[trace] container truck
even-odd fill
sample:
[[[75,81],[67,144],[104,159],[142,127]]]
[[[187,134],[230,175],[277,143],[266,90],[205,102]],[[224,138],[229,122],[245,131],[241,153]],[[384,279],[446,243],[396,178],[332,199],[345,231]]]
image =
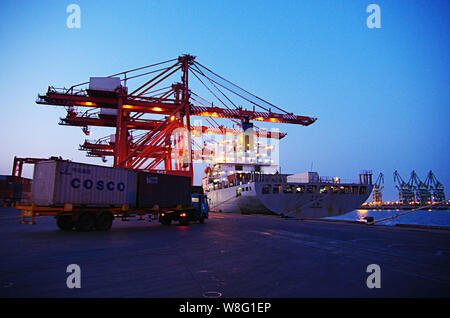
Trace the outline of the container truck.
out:
[[[35,218],[42,216],[54,216],[58,227],[63,230],[92,231],[90,230],[106,231],[110,229],[114,218],[120,218],[126,220],[131,217],[138,217],[142,220],[144,216],[148,216],[150,221],[156,220],[165,225],[169,225],[173,221],[177,221],[184,226],[193,221],[204,222],[208,217],[209,210],[205,194],[197,190],[191,193],[191,179],[188,177],[166,174],[145,172],[87,164],[61,160],[38,161],[35,165],[31,193],[31,205],[25,206],[17,204],[16,208],[21,211],[21,224],[35,224]]]

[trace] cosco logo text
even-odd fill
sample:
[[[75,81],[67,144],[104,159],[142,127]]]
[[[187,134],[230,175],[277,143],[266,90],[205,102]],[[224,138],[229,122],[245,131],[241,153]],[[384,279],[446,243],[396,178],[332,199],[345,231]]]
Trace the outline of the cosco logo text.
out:
[[[125,184],[122,182],[115,184],[115,182],[111,181],[105,183],[102,179],[94,183],[91,179],[87,179],[83,181],[82,181],[78,178],[73,178],[70,183],[72,187],[76,189],[81,188],[83,188],[89,190],[94,189],[99,190],[101,191],[106,189],[107,190],[112,191],[116,190],[121,191],[121,192],[125,190]]]

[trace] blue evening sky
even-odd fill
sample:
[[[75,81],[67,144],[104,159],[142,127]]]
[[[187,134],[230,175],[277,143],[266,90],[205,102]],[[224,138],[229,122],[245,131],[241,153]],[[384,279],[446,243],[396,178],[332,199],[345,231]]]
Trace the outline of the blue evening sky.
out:
[[[102,76],[176,57],[187,52],[196,56],[198,61],[259,96],[296,114],[318,117],[317,122],[308,127],[285,124],[276,127],[289,134],[281,143],[280,161],[283,173],[297,173],[310,169],[311,164],[321,175],[355,179],[361,169],[372,169],[376,175],[381,171],[386,175],[385,198],[390,201],[398,199],[391,176],[396,168],[406,180],[414,168],[423,180],[431,168],[443,184],[450,187],[449,150],[449,37],[450,25],[448,1],[357,0],[313,1],[230,1],[60,1],[1,1],[0,32],[2,47],[0,51],[1,135],[0,174],[10,174],[14,156],[29,157],[45,157],[56,155],[72,160],[100,164],[100,159],[85,158],[85,153],[76,150],[85,137],[80,128],[59,126],[58,121],[65,113],[64,108],[35,105],[36,94],[44,93],[49,85],[62,87],[86,81],[91,76]],[[76,2],[81,8],[81,29],[66,28],[66,6]],[[366,7],[373,2],[381,7],[381,29],[368,29]],[[111,133],[101,128],[93,128],[96,138]],[[25,176],[31,177],[32,171],[30,167],[25,170]],[[198,168],[196,179],[197,184],[203,172]]]

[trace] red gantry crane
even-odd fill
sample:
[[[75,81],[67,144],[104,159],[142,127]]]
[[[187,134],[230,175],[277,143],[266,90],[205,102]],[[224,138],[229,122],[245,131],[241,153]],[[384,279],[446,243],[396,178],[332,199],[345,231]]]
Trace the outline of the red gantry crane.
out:
[[[36,103],[45,105],[64,106],[67,111],[66,117],[61,119],[60,124],[81,127],[86,135],[90,135],[90,127],[94,126],[115,128],[115,134],[95,141],[87,141],[79,147],[91,156],[103,157],[112,156],[114,160],[114,167],[127,168],[137,170],[156,171],[162,163],[166,173],[193,176],[193,160],[209,160],[208,153],[203,150],[193,149],[192,135],[211,134],[239,136],[243,128],[227,128],[217,122],[217,118],[230,120],[239,127],[244,123],[254,121],[297,124],[307,126],[315,122],[316,118],[294,115],[245,90],[197,62],[193,55],[183,55],[177,58],[111,75],[103,78],[90,78],[91,81],[60,89],[49,87],[46,93],[38,96]],[[255,137],[278,139],[282,138],[287,134],[271,132],[263,129],[254,129]],[[197,80],[196,84],[209,95],[209,99],[201,97],[190,88],[191,80]],[[211,126],[193,125],[191,116],[203,116]],[[128,84],[138,82],[135,89],[129,89]],[[173,77],[181,74],[181,81],[174,82]],[[252,109],[243,109],[242,103],[247,104]],[[155,119],[154,114],[163,115]]]

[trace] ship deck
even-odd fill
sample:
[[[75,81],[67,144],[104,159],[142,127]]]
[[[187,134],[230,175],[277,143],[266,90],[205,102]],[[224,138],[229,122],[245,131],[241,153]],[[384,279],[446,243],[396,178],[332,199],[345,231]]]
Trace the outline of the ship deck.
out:
[[[37,225],[20,225],[18,210],[1,208],[0,213],[0,260],[0,297],[203,297],[204,293],[214,291],[225,297],[450,297],[450,232],[446,230],[403,228],[280,218],[276,216],[210,213],[210,219],[204,224],[192,224],[188,227],[175,225],[168,227],[144,221],[115,222],[110,232],[63,232],[57,229],[53,218],[45,217],[37,218]],[[68,264],[78,264],[81,268],[81,289],[68,289],[66,285]],[[381,289],[369,289],[366,285],[368,264],[378,264],[381,269]]]

